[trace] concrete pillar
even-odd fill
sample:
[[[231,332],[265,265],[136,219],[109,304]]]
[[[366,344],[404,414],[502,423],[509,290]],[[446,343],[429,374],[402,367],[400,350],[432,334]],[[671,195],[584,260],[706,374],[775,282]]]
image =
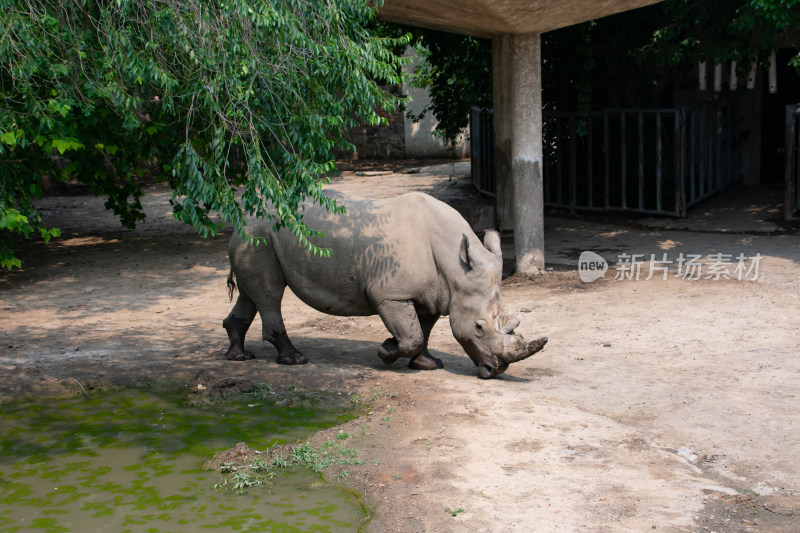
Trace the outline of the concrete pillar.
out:
[[[496,141],[496,169],[498,189],[498,215],[501,227],[507,230],[506,220],[510,214],[514,236],[517,272],[535,274],[544,268],[543,182],[542,169],[542,112],[541,89],[541,42],[539,34],[514,34],[495,39],[493,47],[495,129]]]

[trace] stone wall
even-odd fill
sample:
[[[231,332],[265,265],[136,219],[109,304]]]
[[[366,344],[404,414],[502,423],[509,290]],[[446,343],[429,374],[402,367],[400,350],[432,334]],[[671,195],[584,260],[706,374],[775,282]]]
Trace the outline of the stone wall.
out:
[[[421,120],[416,122],[406,118],[405,123],[405,149],[406,157],[413,158],[464,158],[469,156],[469,144],[467,140],[468,131],[464,131],[454,147],[449,147],[442,139],[434,135],[434,131],[437,124],[436,118],[431,110],[427,110]],[[428,90],[404,85],[403,91],[411,98],[406,104],[410,116],[420,116],[432,101]],[[403,70],[410,75],[421,61],[412,47],[408,47],[404,55],[411,58],[411,62],[403,66]]]
[[[390,114],[380,113],[388,119],[388,125],[371,126],[367,124],[351,129],[346,135],[347,140],[356,146],[356,152],[352,154],[341,154],[342,159],[401,159],[405,157],[405,136],[404,113],[400,111],[396,111]]]
[[[406,110],[397,110],[390,114],[378,112],[387,118],[389,125],[373,126],[366,124],[352,129],[345,136],[347,140],[356,146],[356,154],[336,153],[340,159],[390,159],[417,158],[463,158],[469,156],[469,144],[466,131],[455,147],[449,148],[447,144],[433,134],[437,122],[431,111],[427,112],[423,120],[415,122],[405,116]],[[407,109],[413,115],[419,115],[430,102],[430,97],[427,90],[403,86],[388,89],[395,94],[401,94],[412,97],[406,103]],[[402,66],[409,73],[419,62],[412,48],[407,48],[405,55],[413,58],[411,64]]]

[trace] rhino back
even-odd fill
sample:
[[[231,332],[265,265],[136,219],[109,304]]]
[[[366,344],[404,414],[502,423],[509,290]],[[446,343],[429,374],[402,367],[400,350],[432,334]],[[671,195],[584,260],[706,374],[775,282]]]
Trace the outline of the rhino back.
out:
[[[411,300],[432,314],[447,314],[450,294],[450,285],[447,279],[458,266],[458,246],[463,233],[473,234],[468,225],[455,210],[425,194],[411,193],[391,199],[381,200],[344,201],[348,213],[337,217],[316,206],[308,206],[304,212],[304,221],[311,228],[325,231],[325,237],[312,239],[315,245],[332,250],[330,258],[315,256],[299,245],[296,237],[286,230],[270,234],[270,243],[288,285],[301,300],[318,310],[330,314],[347,316],[375,314],[375,302],[382,300]]]

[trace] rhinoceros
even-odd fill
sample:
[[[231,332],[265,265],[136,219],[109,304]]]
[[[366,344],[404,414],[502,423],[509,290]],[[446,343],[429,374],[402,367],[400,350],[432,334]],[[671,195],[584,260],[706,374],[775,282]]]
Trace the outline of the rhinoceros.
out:
[[[304,364],[309,360],[291,344],[281,314],[281,301],[286,285],[307,305],[327,314],[342,316],[366,316],[378,314],[391,335],[378,349],[378,355],[388,366],[400,358],[409,358],[409,368],[421,370],[444,368],[441,360],[432,356],[427,346],[432,328],[439,318],[448,314],[452,333],[477,367],[477,376],[486,379],[502,374],[510,364],[526,358],[542,349],[547,341],[545,337],[526,343],[521,335],[513,333],[520,319],[503,312],[500,295],[502,263],[499,233],[486,230],[483,245],[458,211],[424,193],[409,193],[391,199],[347,201],[347,214],[335,215],[318,206],[304,206],[303,221],[313,228],[324,229],[325,236],[313,239],[314,245],[332,250],[329,258],[310,254],[290,231],[273,231],[270,222],[255,219],[247,225],[250,235],[266,238],[266,245],[250,245],[234,234],[229,243],[230,274],[228,284],[231,297],[238,281],[239,296],[235,305],[223,323],[231,343],[226,355],[230,360],[247,360],[255,356],[244,347],[244,338],[257,312],[261,315],[264,338],[277,348],[277,364]]]

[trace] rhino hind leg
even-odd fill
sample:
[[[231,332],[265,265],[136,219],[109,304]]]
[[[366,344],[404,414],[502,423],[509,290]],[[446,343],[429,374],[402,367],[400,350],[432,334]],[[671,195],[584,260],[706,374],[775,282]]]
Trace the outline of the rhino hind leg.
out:
[[[255,257],[250,257],[250,262],[261,266],[256,275],[237,275],[239,294],[239,299],[228,317],[223,323],[232,342],[228,352],[229,359],[240,360],[253,359],[253,354],[244,349],[244,334],[250,326],[256,313],[260,313],[262,325],[262,338],[272,343],[278,353],[276,359],[276,363],[291,365],[308,363],[307,357],[295,349],[287,335],[280,308],[286,284],[278,263],[271,251],[262,246],[259,250],[254,251]]]
[[[269,336],[265,334],[264,339],[269,341],[274,345],[278,352],[275,363],[287,365],[296,365],[308,363],[308,358],[294,347],[285,331],[285,328],[277,330],[273,330]]]
[[[298,350],[293,345],[287,334],[280,310],[280,298],[270,300],[259,306],[259,312],[261,316],[262,324],[262,335],[263,339],[270,342],[276,349],[278,353],[276,359],[276,363],[286,365],[305,364],[308,362],[308,358]]]
[[[248,360],[256,357],[253,353],[245,349],[244,342],[246,334],[256,314],[257,310],[256,306],[250,298],[240,291],[236,304],[227,317],[223,320],[223,326],[226,330],[230,341],[230,345],[226,353],[226,358],[230,360],[241,361]]]

